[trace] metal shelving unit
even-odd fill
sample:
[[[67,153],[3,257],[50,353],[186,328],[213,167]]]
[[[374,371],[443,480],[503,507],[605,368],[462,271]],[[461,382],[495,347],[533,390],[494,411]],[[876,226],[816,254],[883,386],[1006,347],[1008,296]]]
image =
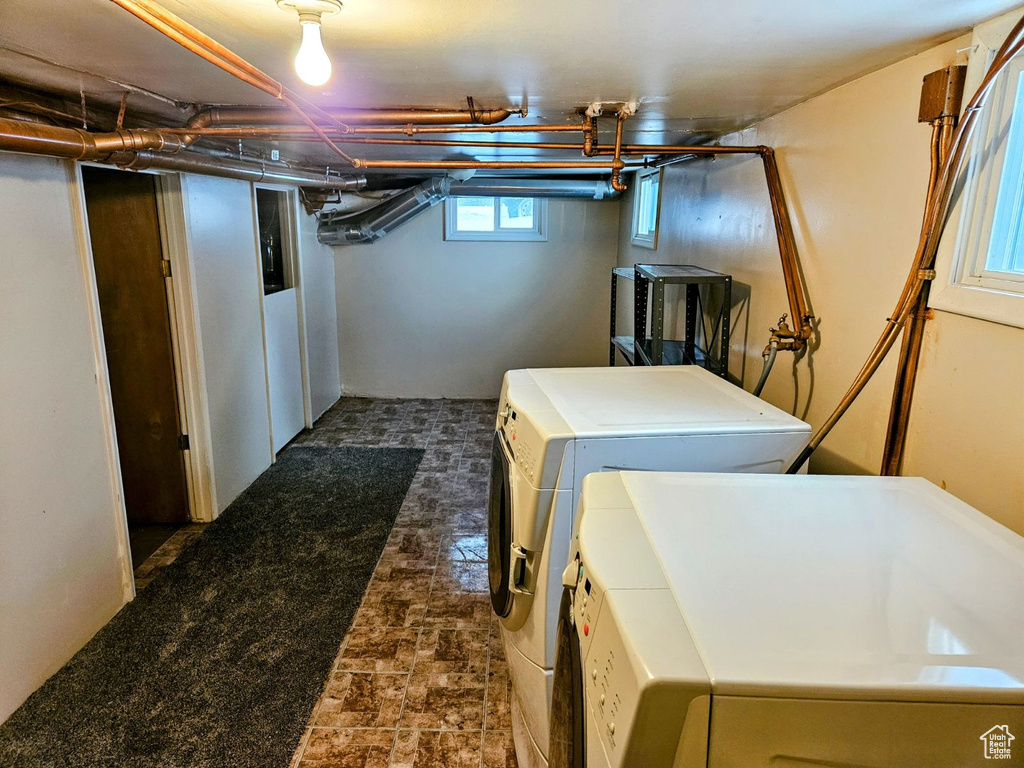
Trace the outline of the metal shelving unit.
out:
[[[691,265],[658,265],[638,264],[633,268],[614,268],[611,277],[610,364],[614,366],[616,351],[631,365],[699,365],[723,377],[727,377],[730,328],[731,276]],[[665,285],[685,285],[684,339],[664,339]],[[632,336],[616,335],[616,310],[618,295],[618,282],[620,278],[632,280],[634,284],[634,332]],[[721,290],[721,304],[712,316],[705,310],[712,290]]]

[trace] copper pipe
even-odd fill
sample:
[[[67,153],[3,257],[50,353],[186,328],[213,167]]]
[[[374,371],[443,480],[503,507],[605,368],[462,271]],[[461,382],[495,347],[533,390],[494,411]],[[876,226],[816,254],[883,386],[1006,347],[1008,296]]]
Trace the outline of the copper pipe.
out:
[[[420,126],[409,124],[401,126],[354,126],[344,131],[325,131],[330,135],[339,138],[350,135],[399,134],[411,136],[421,134],[496,133],[538,133],[561,132],[580,132],[581,128],[575,125],[531,126],[520,125],[478,126]],[[269,136],[279,137],[307,135],[312,131],[306,126],[265,126],[207,127],[197,124],[193,126],[191,120],[189,125],[183,128],[171,128],[161,129],[169,133],[186,134],[194,132],[203,135],[233,138],[239,136],[246,137]]]
[[[344,145],[350,144],[411,146],[432,147],[475,148],[519,148],[553,150],[568,150],[579,151],[583,146],[577,143],[521,142],[439,140],[425,139],[368,138],[364,137],[347,137],[337,139],[337,143]],[[308,135],[304,136],[280,136],[276,140],[305,142],[318,140],[315,136]]]
[[[321,130],[298,102],[302,102],[312,111],[330,120],[334,120],[319,108],[293,92],[199,30],[158,5],[147,0],[111,0],[208,61],[275,97],[290,107],[337,154],[351,164],[353,160],[338,148]],[[337,123],[338,128],[344,127]]]
[[[78,128],[68,128],[25,121],[0,119],[0,150],[88,161],[107,162],[131,169],[158,168],[223,176],[248,180],[300,184],[340,190],[356,189],[366,185],[365,176],[344,176],[268,163],[242,161],[180,151],[185,147],[181,138],[165,135],[158,131],[137,129],[95,134]]]
[[[582,128],[577,125],[562,124],[554,125],[530,125],[464,126],[455,127],[443,126],[418,126],[414,124],[408,124],[404,126],[359,126],[353,127],[351,132],[355,134],[385,134],[400,133],[408,135],[442,133],[540,133],[563,132],[581,132]]]
[[[894,344],[928,281],[934,277],[935,256],[946,218],[955,181],[960,171],[979,112],[991,92],[994,81],[1007,65],[1024,47],[1024,16],[1014,27],[994,57],[978,89],[965,109],[962,118],[949,140],[949,153],[941,166],[933,197],[925,205],[925,219],[912,267],[895,309],[887,321],[882,333],[854,381],[831,415],[812,437],[807,446],[787,470],[791,474],[798,471],[846,412],[874,374]]]
[[[795,350],[802,348],[812,332],[811,326],[812,314],[808,311],[802,282],[796,257],[796,245],[783,189],[774,152],[771,148],[765,147],[760,152],[763,163],[769,193],[791,318],[794,324],[794,331],[790,334],[782,322],[772,333],[783,341],[779,348]]]
[[[520,169],[612,169],[616,167],[613,162],[590,161],[495,161],[461,160],[361,160],[359,167],[370,169],[376,168],[397,169],[507,169],[511,170]]]
[[[620,113],[617,117],[615,138],[614,153],[612,164],[611,185],[614,190],[622,193],[628,189],[628,185],[621,181],[621,175],[624,164],[621,159],[623,126],[626,117]]]
[[[280,100],[287,105],[337,154],[354,166],[354,160],[338,148],[299,103],[300,101],[329,120],[334,120],[303,98],[285,88],[282,84],[267,75],[181,19],[148,0],[110,0],[203,59]]]
[[[362,124],[466,125],[470,124],[489,125],[502,122],[512,115],[514,111],[507,109],[475,110],[437,110],[417,108],[403,109],[344,108],[324,108],[319,111],[331,118],[323,124],[328,126]],[[273,107],[225,106],[209,108],[212,118],[211,125],[269,126],[299,125],[305,122],[288,108]]]
[[[521,148],[567,150],[579,150],[583,145],[576,143],[526,142],[472,141],[425,139],[374,138],[339,135],[333,138],[340,144],[353,144],[464,147],[475,148]],[[320,141],[317,137],[305,128],[286,128],[276,129],[237,127],[233,128],[185,128],[159,129],[165,133],[199,138],[207,136],[221,138],[251,138],[266,141],[276,140],[287,141]]]
[[[47,125],[25,121],[4,119],[0,118],[0,149],[11,151],[84,160],[101,160],[116,152],[134,152],[146,150],[177,152],[184,148],[185,144],[179,137],[166,135],[159,131],[148,129],[134,129],[103,133],[91,133],[82,129]]]
[[[769,148],[762,146],[727,146],[705,145],[658,145],[624,144],[620,148],[622,154],[640,154],[663,155],[685,154],[704,155],[735,154],[759,154]],[[595,148],[594,155],[603,155],[614,154],[614,148]]]
[[[384,140],[355,142],[348,136],[353,135],[402,133],[407,135],[465,133],[522,133],[583,132],[584,144],[564,144],[538,143],[527,145],[535,148],[574,149],[586,149],[586,137],[593,135],[586,126],[561,125],[518,125],[489,127],[479,126],[444,127],[411,125],[399,126],[353,126],[347,132],[326,132],[340,143],[393,143]],[[277,126],[243,125],[231,127],[219,124],[214,127],[161,128],[162,131],[173,134],[190,134],[223,138],[251,138],[297,140],[312,134],[308,126],[281,125]],[[621,155],[660,155],[689,154],[703,156],[737,154],[760,154],[769,148],[761,146],[665,145],[621,144]],[[594,147],[590,155],[614,155],[614,147]],[[210,108],[211,119],[218,124],[222,122],[216,114],[217,108]]]
[[[880,474],[888,477],[900,474],[921,351],[925,327],[928,317],[928,300],[930,292],[930,281],[926,281],[922,287],[904,330],[883,452]],[[930,149],[930,171],[926,196],[925,224],[928,220],[938,178],[938,170],[946,160],[951,148],[952,134],[956,124],[956,118],[948,115],[933,122]]]
[[[587,129],[585,136],[590,140],[590,151],[584,151],[585,156],[592,156],[597,153],[599,146],[599,134],[597,121],[596,117],[590,117],[584,122]]]
[[[226,56],[217,52],[208,45],[197,41],[197,36],[183,31],[187,23],[162,9],[149,6],[144,0],[111,0],[117,5],[190,51],[239,79],[279,99],[283,93],[284,86],[245,62],[228,51]]]
[[[357,139],[352,135],[381,134],[399,134],[508,133],[583,132],[587,135],[585,128],[571,125],[537,126],[497,126],[492,128],[479,126],[443,127],[410,125],[400,127],[382,126],[378,127],[354,126],[346,133],[326,132],[338,143],[394,144],[401,143],[429,146],[517,146],[541,149],[585,149],[586,144],[542,142],[521,143],[440,141],[423,140],[405,141],[390,139]],[[236,126],[194,127],[191,120],[189,126],[182,128],[160,128],[162,132],[170,134],[222,138],[250,138],[264,140],[302,141],[314,137],[308,126]],[[677,145],[652,145],[622,144],[621,155],[683,155],[706,156],[737,154],[761,154],[769,148],[762,146]],[[614,147],[602,148],[594,147],[590,156],[614,155]]]

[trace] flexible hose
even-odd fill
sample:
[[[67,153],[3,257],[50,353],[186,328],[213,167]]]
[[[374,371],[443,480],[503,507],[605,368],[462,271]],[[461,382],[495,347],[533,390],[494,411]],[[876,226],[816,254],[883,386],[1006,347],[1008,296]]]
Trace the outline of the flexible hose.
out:
[[[759,397],[768,379],[776,358],[779,343],[777,339],[772,339],[768,347],[763,354],[763,368],[759,379],[753,390],[753,394]]]
[[[994,58],[977,91],[964,111],[964,116],[953,135],[949,153],[943,165],[934,192],[926,201],[926,212],[917,252],[901,296],[882,333],[854,381],[831,415],[814,435],[807,446],[787,470],[788,474],[796,474],[849,408],[879,367],[899,336],[928,276],[933,268],[938,244],[947,216],[954,184],[965,156],[969,140],[980,110],[989,95],[995,78],[1004,70],[1011,59],[1024,48],[1024,16],[1008,36]]]

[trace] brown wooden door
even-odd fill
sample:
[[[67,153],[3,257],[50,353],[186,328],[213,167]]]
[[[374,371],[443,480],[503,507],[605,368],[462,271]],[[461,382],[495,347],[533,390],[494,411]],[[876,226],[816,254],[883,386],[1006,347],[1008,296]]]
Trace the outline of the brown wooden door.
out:
[[[82,170],[109,375],[127,514],[132,522],[185,522],[189,520],[184,458],[179,446],[180,424],[170,326],[157,205],[155,176],[88,167]]]

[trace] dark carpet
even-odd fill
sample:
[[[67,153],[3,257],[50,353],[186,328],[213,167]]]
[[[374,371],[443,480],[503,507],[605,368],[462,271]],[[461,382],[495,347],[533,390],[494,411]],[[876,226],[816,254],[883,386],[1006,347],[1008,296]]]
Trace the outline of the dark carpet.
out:
[[[423,452],[417,449],[292,447],[252,485],[191,546],[0,727],[0,766],[176,768],[287,768],[398,513]]]

